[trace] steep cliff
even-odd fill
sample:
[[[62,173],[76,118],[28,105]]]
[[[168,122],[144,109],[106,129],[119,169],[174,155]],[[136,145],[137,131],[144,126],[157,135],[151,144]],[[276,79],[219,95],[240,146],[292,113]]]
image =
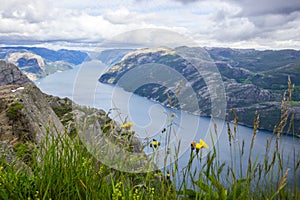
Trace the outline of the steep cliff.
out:
[[[55,137],[59,134],[64,134],[65,129],[59,119],[50,106],[45,96],[15,65],[0,61],[0,157],[8,162],[16,163],[17,167],[29,171],[31,170],[24,163],[30,162],[30,152],[36,147],[40,146],[45,139],[47,134]]]
[[[0,59],[0,86],[5,85],[20,85],[25,84],[32,83],[27,76],[22,73],[15,65],[6,63],[5,61],[1,61]]]

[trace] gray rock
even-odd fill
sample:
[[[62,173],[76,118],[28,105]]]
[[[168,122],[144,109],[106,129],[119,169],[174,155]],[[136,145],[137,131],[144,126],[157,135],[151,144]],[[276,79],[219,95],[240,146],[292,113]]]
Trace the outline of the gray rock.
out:
[[[27,76],[22,73],[15,65],[11,64],[5,62],[0,60],[0,86],[7,85],[17,85],[30,84],[32,83]]]

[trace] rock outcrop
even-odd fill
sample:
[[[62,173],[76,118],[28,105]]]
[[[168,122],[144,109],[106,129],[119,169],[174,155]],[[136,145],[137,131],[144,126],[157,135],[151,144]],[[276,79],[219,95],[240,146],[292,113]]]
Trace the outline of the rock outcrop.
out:
[[[59,134],[65,134],[65,129],[60,120],[50,106],[45,96],[15,65],[0,61],[0,157],[9,163],[12,162],[16,163],[20,168],[28,170],[28,166],[25,165],[26,157],[24,161],[17,159],[15,149],[16,147],[22,145],[27,147],[29,152],[33,146],[40,146],[45,139],[47,135],[56,137]]]
[[[54,134],[60,134],[64,133],[64,128],[61,122],[48,103],[44,95],[15,65],[0,61],[0,129],[0,140],[15,141],[30,141],[39,144],[45,137],[48,131]]]
[[[8,63],[5,62],[0,60],[0,86],[7,85],[20,85],[32,83],[26,75],[21,72],[15,65]]]
[[[20,87],[20,85],[10,85],[0,86],[0,129],[0,140],[17,141],[29,141],[34,143],[39,144],[46,138],[47,133],[56,135],[59,134],[63,134],[65,129],[60,120],[54,112],[47,101],[44,94],[33,84],[28,84]]]

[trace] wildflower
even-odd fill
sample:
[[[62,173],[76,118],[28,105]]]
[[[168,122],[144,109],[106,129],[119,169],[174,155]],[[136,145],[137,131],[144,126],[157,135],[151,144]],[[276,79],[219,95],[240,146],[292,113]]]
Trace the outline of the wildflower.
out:
[[[104,171],[104,166],[102,164],[97,173],[99,175],[101,175]]]
[[[199,140],[201,147],[201,148],[205,148],[208,149],[210,147],[201,139]]]
[[[201,148],[201,147],[200,143],[197,143],[196,146],[196,153],[198,153]]]
[[[133,200],[137,200],[142,199],[140,197],[140,193],[138,189],[135,189],[134,192],[133,196]]]
[[[120,198],[123,199],[123,195],[121,190],[122,184],[122,182],[120,182],[116,184],[113,191],[112,198],[114,200],[119,200]]]
[[[197,143],[196,146],[196,153],[198,153],[200,149],[205,148],[209,148],[209,147],[201,138],[199,142],[201,143]]]
[[[135,130],[127,130],[127,133],[130,134],[135,134]]]
[[[166,178],[169,182],[170,179],[170,175],[169,171],[167,171]]]
[[[160,147],[160,142],[156,141],[158,140],[152,139],[154,140],[150,143],[150,147],[157,148],[159,145]]]
[[[122,123],[121,128],[130,128],[135,125],[131,122],[128,122],[123,124]]]
[[[39,195],[39,191],[36,191],[35,195],[34,195],[36,200],[40,200]]]
[[[154,199],[155,189],[156,188],[149,188],[150,198],[150,199]]]
[[[191,150],[193,151],[195,148],[196,144],[193,140],[193,142],[191,142]]]

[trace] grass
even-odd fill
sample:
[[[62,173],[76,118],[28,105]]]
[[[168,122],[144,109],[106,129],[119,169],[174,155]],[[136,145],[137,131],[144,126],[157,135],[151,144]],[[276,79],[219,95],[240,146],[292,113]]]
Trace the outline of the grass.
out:
[[[43,144],[38,147],[31,144],[19,145],[15,147],[18,159],[9,162],[9,155],[0,154],[0,199],[110,199],[114,200],[163,199],[300,199],[299,179],[300,155],[295,148],[287,160],[294,167],[288,168],[286,163],[284,163],[282,150],[279,145],[285,127],[292,127],[292,122],[288,123],[288,118],[291,114],[289,108],[289,95],[289,90],[282,101],[281,118],[280,123],[274,128],[274,132],[267,141],[263,162],[259,162],[257,157],[252,154],[258,131],[259,115],[255,114],[253,121],[254,127],[249,149],[245,149],[245,140],[240,143],[235,142],[239,134],[237,130],[238,118],[233,109],[232,112],[235,117],[233,127],[227,124],[228,141],[222,141],[230,146],[230,160],[220,163],[218,144],[213,145],[208,155],[202,157],[204,143],[196,141],[191,148],[189,161],[183,169],[178,168],[178,157],[171,158],[167,153],[165,160],[174,159],[174,163],[171,167],[166,165],[160,170],[137,173],[127,173],[110,168],[99,161],[89,152],[78,135],[70,137],[66,134],[55,137],[49,132]],[[165,128],[161,138],[167,145],[163,147],[167,149],[173,129],[171,120],[170,125]],[[114,133],[117,128],[111,119],[101,129],[107,134]],[[160,144],[158,140],[151,143],[154,152],[148,162],[155,162],[156,150]],[[116,135],[112,139],[116,144],[120,144],[120,137],[124,137],[124,131],[119,131],[120,135]],[[131,133],[129,123],[124,123],[123,128]],[[295,139],[292,145],[299,146],[299,139]],[[26,170],[20,166],[20,162],[26,163]],[[248,161],[247,164],[241,161],[246,157]],[[179,143],[177,149],[181,148]],[[292,177],[289,182],[288,177]]]
[[[2,154],[0,165],[0,199],[154,199],[154,191],[168,198],[174,194],[168,194],[167,185],[164,181],[157,181],[161,174],[157,173],[141,174],[130,174],[114,170],[102,164],[98,161],[89,153],[81,142],[80,138],[78,137],[72,139],[67,136],[61,136],[57,138],[49,137],[45,142],[40,149],[36,149],[32,156],[32,161],[30,164],[31,172],[18,169],[17,162],[8,164]]]

